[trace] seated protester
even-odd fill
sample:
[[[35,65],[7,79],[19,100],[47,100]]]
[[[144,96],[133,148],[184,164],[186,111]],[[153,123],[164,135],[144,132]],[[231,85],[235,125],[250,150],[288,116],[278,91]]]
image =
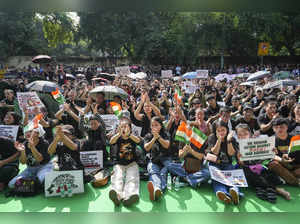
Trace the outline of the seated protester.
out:
[[[19,164],[18,157],[20,153],[15,149],[13,141],[9,139],[2,137],[0,137],[0,144],[2,149],[0,151],[0,192],[2,192],[6,186],[8,182],[18,174],[19,170],[18,168]]]
[[[180,107],[178,106],[175,108],[170,108],[170,119],[168,120],[166,128],[167,130],[170,134],[170,146],[169,151],[170,149],[170,154],[173,160],[178,160],[179,142],[175,140],[176,132],[179,126],[181,121],[187,122],[186,121],[186,119],[184,113]]]
[[[222,120],[218,120],[215,124],[216,132],[210,136],[207,141],[207,152],[214,154],[217,158],[215,162],[210,161],[208,166],[214,166],[221,170],[232,170],[236,167],[232,164],[233,160],[233,157],[235,157],[238,149],[237,143],[233,137],[233,133],[229,133],[228,125],[224,122]],[[239,191],[239,187],[230,187],[223,184],[214,180],[212,180],[213,189],[219,199],[229,205],[232,201],[236,206],[239,202],[239,198],[243,195]]]
[[[112,158],[111,159],[114,165],[113,170],[113,174],[111,178],[111,189],[109,193],[109,196],[116,206],[119,206],[122,200],[125,206],[130,206],[139,201],[139,186],[140,182],[139,175],[139,167],[137,163],[138,158],[136,151],[137,144],[141,141],[139,137],[132,135],[131,122],[128,118],[121,118],[118,129],[118,133],[112,137],[110,141],[112,154]]]
[[[258,117],[266,113],[266,106],[268,103],[269,102],[276,102],[276,106],[278,109],[280,105],[278,101],[277,102],[277,98],[273,95],[269,95],[271,96],[265,97],[265,101],[263,102],[265,102],[265,106],[263,106],[263,107],[260,111]]]
[[[25,136],[26,140],[23,144],[17,142],[15,145],[16,149],[20,152],[20,157],[19,159],[22,164],[27,164],[27,168],[22,172],[11,180],[8,184],[9,188],[14,188],[16,181],[20,178],[32,178],[37,177],[41,185],[44,184],[45,175],[53,170],[53,165],[50,160],[50,156],[47,152],[48,148],[48,142],[43,139],[44,131],[40,124],[37,128],[33,129],[29,129],[25,132]]]
[[[233,120],[239,119],[237,118],[241,117],[243,111],[242,110],[242,105],[240,103],[240,98],[237,96],[233,96],[231,100],[232,104],[231,108],[230,106],[231,112],[231,117],[235,119]]]
[[[17,113],[10,111],[8,112],[7,112],[3,120],[3,125],[15,125],[19,126],[18,132],[17,135],[17,141],[23,141],[24,139],[22,128],[22,125],[20,125],[21,119],[21,118]]]
[[[209,136],[211,132],[211,127],[210,123],[206,122],[204,119],[205,113],[203,109],[202,108],[198,108],[196,111],[195,121],[189,122],[189,124],[192,128],[194,126],[204,133],[207,136]]]
[[[293,109],[295,104],[296,104],[296,99],[295,95],[290,94],[285,97],[285,104],[279,107],[278,111],[280,115],[281,116],[286,118],[290,117],[294,117],[292,113],[293,113]]]
[[[150,126],[151,120],[153,116],[153,111],[156,116],[161,116],[160,110],[153,104],[151,102],[149,97],[147,93],[144,93],[141,98],[141,100],[137,108],[134,113],[135,118],[142,123],[139,124],[142,125],[141,137],[143,137],[148,133],[149,133],[151,129]],[[143,108],[143,112],[141,113],[142,108]]]
[[[193,121],[194,121],[196,117],[196,113],[195,111],[199,108],[201,108],[201,102],[199,98],[194,98],[192,101],[190,111],[189,109],[188,116],[188,120]]]
[[[220,106],[216,103],[215,97],[212,95],[208,95],[206,98],[208,105],[207,109],[205,111],[205,120],[209,123],[211,123],[219,117]]]
[[[290,120],[288,130],[288,134],[289,132],[291,136],[300,135],[300,104],[298,103],[297,103],[294,108],[293,111],[295,116],[294,118],[290,118]]]
[[[162,194],[165,190],[167,185],[167,171],[168,173],[167,167],[171,160],[169,150],[170,142],[170,138],[168,132],[164,128],[161,118],[156,116],[151,119],[151,132],[146,135],[144,139],[144,147],[147,152],[150,152],[150,161],[148,164],[147,168],[149,175],[149,181],[147,187],[149,192],[149,196],[151,201],[157,200],[161,198]]]
[[[287,129],[288,131],[288,122],[286,119],[282,118],[278,118],[273,121],[273,127],[275,134],[275,146],[277,150],[277,155],[274,160],[269,163],[268,166],[269,169],[274,172],[286,181],[288,184],[296,186],[300,186],[300,180],[298,179],[300,176],[300,169],[297,169],[292,162],[294,160],[290,158],[288,154],[290,143],[292,136],[288,134]]]
[[[243,109],[243,116],[239,118],[235,121],[235,125],[237,126],[239,124],[247,124],[249,127],[252,134],[256,137],[260,135],[260,128],[258,124],[257,119],[254,117],[253,108],[248,105],[246,105]]]
[[[276,203],[277,198],[276,194],[279,194],[289,200],[290,198],[290,194],[282,188],[276,186],[281,184],[281,182],[277,175],[269,169],[264,166],[264,160],[240,161],[241,156],[239,152],[238,154],[239,164],[243,170],[248,183],[249,187],[253,187],[255,189],[256,195],[260,199],[268,201],[272,203]],[[236,126],[236,131],[238,140],[247,139],[252,137],[251,131],[248,125],[242,123]]]
[[[260,111],[264,105],[264,99],[265,101],[264,96],[263,89],[260,87],[259,87],[255,89],[256,96],[250,100],[251,107],[252,107],[254,111],[254,115],[257,117],[258,116]]]
[[[269,101],[266,106],[266,113],[258,117],[258,123],[260,127],[260,133],[266,135],[270,136],[274,135],[274,132],[272,128],[272,123],[275,118],[279,117],[279,115],[277,112],[276,114],[277,110],[276,102],[272,101]]]
[[[235,126],[235,122],[229,118],[232,118],[230,117],[231,115],[231,111],[229,107],[227,106],[220,108],[220,118],[218,120],[214,121],[212,125],[212,129],[211,132],[214,133],[215,133],[216,129],[216,123],[219,121],[223,121],[227,126],[229,130],[230,133],[233,129],[234,131]]]

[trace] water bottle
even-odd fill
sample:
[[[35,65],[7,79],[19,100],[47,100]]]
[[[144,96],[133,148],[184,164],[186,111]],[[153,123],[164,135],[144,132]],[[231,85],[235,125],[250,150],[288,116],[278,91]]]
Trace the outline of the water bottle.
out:
[[[168,190],[172,190],[172,181],[170,173],[168,173],[167,180],[167,188]]]
[[[180,186],[179,177],[176,177],[175,179],[175,183],[174,187],[175,191],[179,191]]]

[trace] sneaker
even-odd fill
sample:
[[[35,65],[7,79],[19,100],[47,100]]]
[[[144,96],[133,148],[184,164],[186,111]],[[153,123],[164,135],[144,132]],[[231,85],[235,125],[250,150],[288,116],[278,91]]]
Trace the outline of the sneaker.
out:
[[[118,197],[118,195],[116,191],[115,190],[111,190],[109,193],[109,198],[114,202],[115,206],[120,206],[121,202]]]
[[[155,192],[154,196],[155,200],[159,200],[162,196],[162,191],[160,189],[156,189]]]
[[[148,191],[149,193],[149,197],[151,201],[154,201],[155,199],[154,188],[154,186],[152,182],[153,181],[149,181],[147,185]]]
[[[131,206],[139,201],[139,196],[137,195],[133,195],[128,199],[123,201],[123,205],[127,207]]]
[[[239,203],[239,195],[237,191],[235,189],[231,188],[229,192],[230,192],[231,197],[234,204],[234,205],[238,205]]]
[[[227,204],[230,204],[231,202],[231,198],[227,196],[224,192],[218,191],[217,191],[216,195],[218,198],[220,200]]]

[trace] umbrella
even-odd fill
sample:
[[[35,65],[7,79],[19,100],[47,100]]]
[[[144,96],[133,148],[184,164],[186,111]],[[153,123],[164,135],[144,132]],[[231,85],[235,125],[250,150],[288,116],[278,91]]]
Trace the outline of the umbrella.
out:
[[[96,75],[99,77],[104,78],[108,80],[113,81],[115,79],[116,75],[114,74],[104,73],[100,73]]]
[[[291,73],[288,71],[282,71],[275,73],[272,77],[275,79],[286,79],[291,77]]]
[[[283,86],[298,86],[299,84],[299,82],[295,80],[285,79],[287,80],[280,80],[272,82],[266,84],[263,88],[264,89],[279,88]]]
[[[127,99],[128,95],[124,90],[118,87],[110,85],[106,86],[99,86],[95,88],[89,92],[91,96],[91,97],[95,99],[97,94],[101,92],[105,94],[105,99],[109,100],[113,100],[114,95],[115,96],[119,96],[125,100]]]
[[[66,74],[67,79],[74,79],[75,80],[76,79],[75,76],[74,76],[71,74]]]
[[[35,57],[32,59],[33,64],[34,63],[42,64],[45,63],[50,63],[52,59],[51,58],[50,56],[44,55],[39,55]]]
[[[43,92],[47,92],[49,93],[56,90],[58,87],[59,86],[55,83],[47,81],[35,81],[33,82],[32,82],[26,85],[26,88],[30,90]]]
[[[136,73],[131,73],[128,75],[126,76],[132,79],[142,79],[140,80],[145,79],[147,78],[147,74],[143,72],[139,72],[139,73],[134,74]]]
[[[250,75],[250,73],[239,73],[241,74],[236,74],[238,75],[234,78],[248,78]]]
[[[228,79],[229,75],[225,73],[221,73],[223,74],[218,74],[218,75],[214,77],[216,81],[220,81],[226,79]]]
[[[85,75],[83,74],[77,74],[76,77],[81,78],[85,78]]]
[[[256,81],[247,81],[249,82],[244,82],[238,85],[245,86],[254,86],[256,83]]]
[[[267,77],[269,74],[270,76],[270,71],[259,71],[257,72],[256,72],[252,74],[248,77],[247,81],[253,81],[261,79]]]
[[[196,79],[197,77],[197,72],[187,72],[189,73],[185,73],[182,77],[184,79]]]

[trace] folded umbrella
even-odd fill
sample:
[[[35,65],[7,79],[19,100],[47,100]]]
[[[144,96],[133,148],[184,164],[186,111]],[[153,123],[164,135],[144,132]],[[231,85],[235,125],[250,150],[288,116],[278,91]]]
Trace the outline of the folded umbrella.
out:
[[[283,86],[298,86],[299,84],[299,82],[295,80],[285,79],[287,80],[280,80],[272,82],[266,84],[263,88],[264,89],[279,88]]]

